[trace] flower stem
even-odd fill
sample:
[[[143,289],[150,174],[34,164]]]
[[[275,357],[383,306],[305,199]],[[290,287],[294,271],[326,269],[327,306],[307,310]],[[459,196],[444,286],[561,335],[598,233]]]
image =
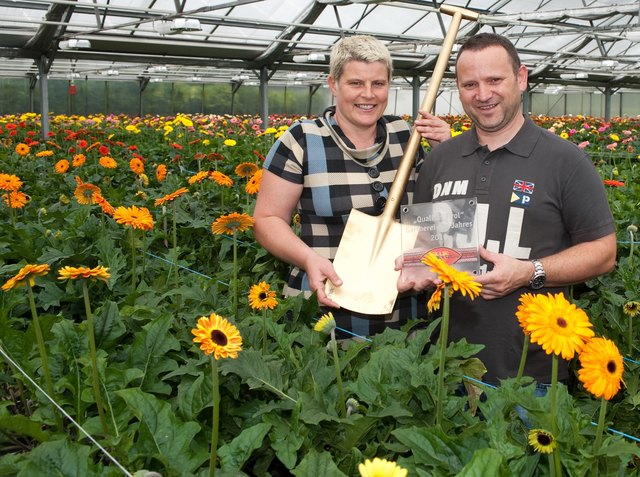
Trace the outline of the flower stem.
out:
[[[340,365],[338,352],[337,347],[337,342],[335,336],[335,329],[331,329],[331,343],[334,362],[336,373],[338,391],[339,411],[341,417],[346,417],[346,404],[341,376],[341,369]]]
[[[234,316],[237,316],[238,298],[238,292],[237,275],[238,271],[237,260],[237,233],[234,227],[233,236],[233,312]]]
[[[32,289],[31,284],[27,283],[29,301],[36,337],[36,339],[41,359],[44,376],[48,394],[50,395],[51,399],[54,399],[54,388],[48,365],[47,355],[43,335],[36,308],[35,301]],[[54,413],[59,429],[62,430],[62,422],[60,417],[55,408],[53,409]]]
[[[444,298],[443,311],[440,334],[438,341],[440,354],[439,358],[438,379],[436,410],[436,425],[441,427],[443,417],[444,395],[445,395],[444,388],[445,367],[446,359],[446,354],[448,338],[449,314],[450,303],[449,302],[449,285],[447,284],[444,288],[442,293]]]
[[[516,378],[516,381],[519,382],[523,375],[530,341],[530,337],[527,333],[524,338],[524,341],[519,366]]]
[[[134,293],[136,289],[137,276],[136,275],[136,254],[135,239],[135,235],[133,227],[131,227],[131,242],[132,264],[132,293]]]
[[[213,355],[211,355],[212,372],[213,394],[212,428],[210,465],[209,470],[209,477],[215,477],[217,455],[218,436],[219,428],[219,406],[220,402],[219,381],[219,376],[217,363]]]
[[[554,354],[552,358],[552,366],[551,393],[550,397],[551,401],[551,417],[553,434],[557,441],[558,438],[557,407],[557,397],[558,375],[558,357]],[[559,477],[562,475],[559,451],[559,444],[553,453],[555,469],[555,474]]]
[[[596,455],[600,448],[602,441],[603,433],[606,417],[607,404],[607,400],[603,397],[601,399],[601,403],[599,417],[598,421],[593,449],[594,456]]]
[[[263,336],[262,337],[262,350],[263,354],[266,354],[267,348],[267,322],[266,317],[267,311],[265,307],[262,311],[263,312],[262,319]]]
[[[97,355],[95,341],[95,336],[91,310],[88,291],[86,280],[83,280],[82,282],[85,311],[87,319],[87,328],[89,341],[90,355],[92,370],[92,381],[95,401],[98,409],[99,416],[103,431],[106,437],[109,433],[101,396],[99,374],[97,362]]]

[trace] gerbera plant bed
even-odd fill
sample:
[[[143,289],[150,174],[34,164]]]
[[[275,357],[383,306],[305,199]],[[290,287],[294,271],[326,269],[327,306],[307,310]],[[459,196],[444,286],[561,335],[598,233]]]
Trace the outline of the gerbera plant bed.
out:
[[[524,296],[516,316],[527,339],[538,343],[556,359],[571,358],[571,380],[554,384],[545,397],[536,397],[536,382],[522,374],[495,387],[482,383],[483,365],[476,357],[479,347],[463,341],[440,347],[447,333],[449,289],[473,299],[479,290],[472,277],[450,272],[435,257],[425,257],[425,263],[451,278],[428,304],[433,318],[369,338],[337,342],[333,316],[321,314],[314,299],[280,297],[287,266],[271,257],[254,241],[252,213],[264,158],[274,140],[295,118],[271,117],[268,129],[254,116],[51,117],[51,132],[43,139],[37,114],[0,117],[0,284],[0,475],[34,476],[145,475],[180,476],[447,476],[451,475],[606,476],[640,475],[640,379],[639,374],[640,255],[637,250],[640,201],[638,120],[576,117],[534,118],[542,126],[589,151],[604,181],[618,228],[618,264],[611,274],[574,287],[572,301],[554,295]],[[551,311],[572,322],[576,335],[554,336]],[[447,117],[455,135],[469,128],[467,117]]]

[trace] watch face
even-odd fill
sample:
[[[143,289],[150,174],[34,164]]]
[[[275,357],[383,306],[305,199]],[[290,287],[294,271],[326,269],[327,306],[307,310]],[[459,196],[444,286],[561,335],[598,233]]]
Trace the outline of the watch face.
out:
[[[543,287],[545,281],[545,277],[543,276],[537,276],[532,279],[530,286],[533,289],[539,289]]]

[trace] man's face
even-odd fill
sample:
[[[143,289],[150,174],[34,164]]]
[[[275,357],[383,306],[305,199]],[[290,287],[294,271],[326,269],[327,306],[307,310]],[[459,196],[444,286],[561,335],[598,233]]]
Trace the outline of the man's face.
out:
[[[465,111],[471,118],[479,130],[489,133],[499,132],[507,128],[519,114],[521,109],[521,93],[527,89],[527,71],[525,66],[521,65],[517,72],[514,72],[512,63],[505,49],[499,46],[492,46],[478,51],[463,51],[457,62],[456,73],[460,99]]]

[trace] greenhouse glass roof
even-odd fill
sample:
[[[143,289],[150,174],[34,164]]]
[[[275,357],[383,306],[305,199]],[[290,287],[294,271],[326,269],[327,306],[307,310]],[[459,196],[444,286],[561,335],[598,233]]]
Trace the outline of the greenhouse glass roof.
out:
[[[49,78],[157,81],[229,82],[248,83],[267,80],[275,84],[321,85],[325,83],[330,48],[341,36],[362,33],[374,35],[384,41],[392,51],[396,75],[400,78],[429,77],[452,17],[438,11],[442,3],[467,8],[480,14],[478,22],[462,21],[457,43],[478,31],[493,31],[506,35],[514,42],[530,72],[531,86],[554,84],[576,87],[640,88],[640,2],[620,0],[525,0],[432,1],[416,0],[207,0],[0,0],[0,77],[28,77],[34,79],[44,72]]]

